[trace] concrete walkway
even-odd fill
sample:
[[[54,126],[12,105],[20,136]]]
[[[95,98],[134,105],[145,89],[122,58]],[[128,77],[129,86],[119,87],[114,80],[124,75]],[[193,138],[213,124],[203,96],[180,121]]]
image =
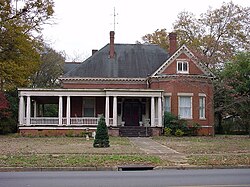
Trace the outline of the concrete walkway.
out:
[[[144,137],[129,137],[129,139],[133,145],[134,145],[139,148],[144,152],[147,154],[153,155],[157,155],[161,157],[162,159],[166,159],[174,163],[179,166],[182,165],[188,165],[186,156],[184,154],[177,152],[177,151],[170,148],[155,141],[150,138]]]

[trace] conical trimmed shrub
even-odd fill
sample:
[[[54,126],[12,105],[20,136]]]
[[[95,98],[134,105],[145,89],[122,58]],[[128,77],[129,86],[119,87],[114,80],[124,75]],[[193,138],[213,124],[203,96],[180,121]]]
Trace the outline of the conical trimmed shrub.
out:
[[[93,147],[107,147],[111,146],[109,144],[109,139],[108,130],[105,122],[105,118],[102,116],[101,116],[98,122],[98,123],[95,139],[93,145]]]

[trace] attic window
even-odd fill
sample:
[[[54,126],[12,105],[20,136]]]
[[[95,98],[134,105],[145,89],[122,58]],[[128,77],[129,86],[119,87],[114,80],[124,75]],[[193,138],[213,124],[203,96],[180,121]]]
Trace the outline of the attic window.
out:
[[[188,73],[189,71],[189,65],[187,61],[177,61],[177,73]]]

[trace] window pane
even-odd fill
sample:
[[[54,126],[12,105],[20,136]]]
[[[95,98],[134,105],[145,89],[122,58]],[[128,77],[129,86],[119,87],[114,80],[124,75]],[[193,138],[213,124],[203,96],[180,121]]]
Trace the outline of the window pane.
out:
[[[94,98],[84,98],[83,103],[83,116],[86,117],[94,117],[95,115],[95,102]]]
[[[170,97],[168,96],[166,97],[165,98],[165,111],[167,112],[171,112],[171,110]]]
[[[180,73],[184,72],[182,73],[187,73],[188,71],[188,62],[186,61],[178,61],[177,64],[177,71]]]
[[[182,71],[182,63],[180,62],[178,62],[178,71]]]
[[[187,62],[183,62],[183,71],[187,71]]]
[[[94,117],[94,108],[84,108],[84,117]]]
[[[199,113],[200,111],[200,118],[205,118],[205,97],[200,97],[199,102],[200,107],[198,108],[200,108]]]
[[[191,97],[187,96],[182,96],[180,97],[179,98],[179,114],[181,118],[192,118],[192,110],[191,105],[192,107],[191,102]]]

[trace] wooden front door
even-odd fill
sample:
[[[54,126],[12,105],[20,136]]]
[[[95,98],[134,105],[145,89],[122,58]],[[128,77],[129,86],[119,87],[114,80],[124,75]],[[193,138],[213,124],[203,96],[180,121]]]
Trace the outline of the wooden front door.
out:
[[[127,101],[124,102],[123,117],[125,122],[125,126],[139,126],[140,117],[141,113],[141,106],[139,102],[125,102]]]

